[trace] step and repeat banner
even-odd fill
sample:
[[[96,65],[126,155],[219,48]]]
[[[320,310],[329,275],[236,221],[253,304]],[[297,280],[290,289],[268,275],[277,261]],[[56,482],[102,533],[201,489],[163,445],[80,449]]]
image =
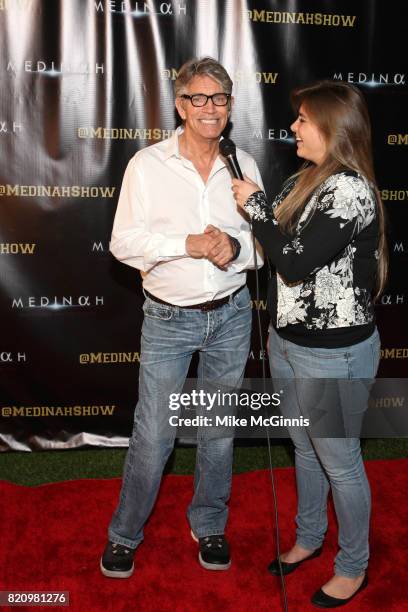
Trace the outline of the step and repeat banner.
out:
[[[336,79],[356,84],[366,95],[373,123],[375,163],[379,186],[388,211],[391,270],[389,284],[376,309],[383,346],[380,376],[404,377],[408,365],[407,217],[408,189],[406,165],[408,138],[406,121],[407,85],[404,22],[395,5],[381,0],[174,0],[168,2],[123,0],[0,0],[0,435],[0,449],[27,450],[78,447],[82,445],[125,445],[131,430],[137,391],[143,297],[139,272],[115,261],[109,252],[109,240],[124,169],[133,153],[172,134],[177,124],[172,87],[179,68],[190,57],[210,55],[220,60],[233,78],[235,102],[229,137],[257,159],[269,196],[277,192],[281,183],[299,164],[289,126],[294,119],[288,99],[291,88],[315,79]],[[259,377],[264,356],[254,330],[246,376]],[[260,300],[253,299],[253,311],[259,310],[265,332],[268,324],[265,293],[266,273],[262,271]],[[248,280],[254,296],[253,273]]]

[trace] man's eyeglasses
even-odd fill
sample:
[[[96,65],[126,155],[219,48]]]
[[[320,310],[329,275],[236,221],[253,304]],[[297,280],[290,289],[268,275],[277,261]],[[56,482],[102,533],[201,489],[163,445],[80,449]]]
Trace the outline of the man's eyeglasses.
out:
[[[215,106],[226,106],[231,98],[231,94],[223,93],[216,93],[211,95],[199,94],[188,95],[186,94],[179,96],[190,101],[194,107],[202,107],[206,105],[210,98]]]

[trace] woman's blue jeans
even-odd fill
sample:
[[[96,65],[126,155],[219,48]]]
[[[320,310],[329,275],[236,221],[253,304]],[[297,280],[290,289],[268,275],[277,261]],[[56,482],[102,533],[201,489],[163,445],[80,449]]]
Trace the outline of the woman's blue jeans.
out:
[[[174,445],[177,428],[169,426],[169,417],[177,413],[169,411],[169,394],[182,392],[193,353],[199,351],[198,380],[206,384],[236,387],[241,384],[249,352],[252,314],[249,290],[245,287],[222,306],[209,312],[160,304],[147,297],[144,306],[144,320],[142,328],[139,397],[135,412],[135,420],[125,464],[120,500],[109,527],[109,540],[135,549],[143,539],[143,527],[150,514],[157,496],[164,467]],[[228,502],[231,486],[233,438],[214,435],[199,429],[197,435],[197,451],[193,498],[188,510],[190,526],[197,537],[223,534],[228,516]]]
[[[321,379],[349,379],[350,385],[346,383],[341,387],[344,392],[337,395],[337,401],[329,407],[333,414],[333,424],[340,417],[345,432],[344,437],[315,437],[304,427],[289,427],[289,433],[294,443],[298,501],[296,542],[305,549],[313,550],[321,546],[327,529],[327,496],[331,487],[339,531],[339,551],[335,560],[335,573],[350,578],[359,576],[367,569],[369,554],[369,526],[371,503],[370,489],[362,460],[358,428],[367,407],[370,383],[377,373],[380,356],[380,340],[377,330],[366,340],[346,348],[311,348],[298,345],[283,339],[271,327],[270,334],[269,354],[271,373],[274,382],[285,388],[280,408],[284,417],[292,418],[309,417],[314,386],[316,400],[324,383]]]

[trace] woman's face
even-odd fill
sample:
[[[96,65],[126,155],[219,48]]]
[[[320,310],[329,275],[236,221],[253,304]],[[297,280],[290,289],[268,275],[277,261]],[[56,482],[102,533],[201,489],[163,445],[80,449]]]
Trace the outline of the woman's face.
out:
[[[317,165],[321,164],[325,158],[327,153],[327,145],[325,140],[317,125],[313,122],[302,104],[299,109],[297,118],[291,126],[291,130],[293,131],[296,138],[297,148],[297,155],[305,159],[313,162]]]

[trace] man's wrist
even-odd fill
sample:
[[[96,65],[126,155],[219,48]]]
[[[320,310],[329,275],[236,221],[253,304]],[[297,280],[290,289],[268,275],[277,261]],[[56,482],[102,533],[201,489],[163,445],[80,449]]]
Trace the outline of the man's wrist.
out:
[[[241,245],[238,239],[234,237],[233,237],[228,234],[229,239],[233,250],[233,256],[231,260],[229,261],[233,262],[239,257],[241,249]]]

